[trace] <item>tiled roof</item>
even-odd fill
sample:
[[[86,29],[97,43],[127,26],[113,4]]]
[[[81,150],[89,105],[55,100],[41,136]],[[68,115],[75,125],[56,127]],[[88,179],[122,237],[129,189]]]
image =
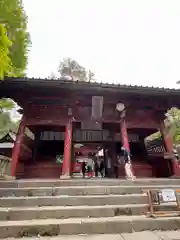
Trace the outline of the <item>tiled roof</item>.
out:
[[[8,78],[3,81],[0,81],[0,89],[1,87],[2,86],[7,87],[11,87],[13,85],[18,83],[25,86],[25,85],[30,87],[31,86],[54,86],[59,87],[67,85],[67,87],[90,87],[94,88],[95,87],[105,89],[112,89],[130,91],[138,91],[159,92],[166,92],[180,93],[180,89],[170,88],[144,86],[140,85],[129,85],[117,83],[107,83],[95,81],[88,82],[86,81],[80,81],[68,80],[65,78],[54,79],[44,78],[28,78],[24,77],[26,78]]]

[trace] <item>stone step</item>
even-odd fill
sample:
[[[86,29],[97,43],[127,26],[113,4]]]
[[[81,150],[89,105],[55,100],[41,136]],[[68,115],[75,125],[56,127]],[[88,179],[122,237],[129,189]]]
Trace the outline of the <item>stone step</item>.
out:
[[[121,186],[148,185],[169,185],[167,186],[174,185],[180,185],[180,179],[167,179],[169,178],[163,179],[152,178],[142,179],[137,179],[134,181],[129,180],[113,179],[99,179],[93,178],[95,179],[80,179],[60,180],[54,180],[56,179],[50,180],[37,179],[25,180],[4,181],[0,181],[0,188],[12,188],[21,187],[19,188],[26,187],[41,187],[70,186],[112,186],[117,185]]]
[[[39,238],[39,237],[32,239],[35,239],[40,240],[38,239],[45,240],[110,240],[108,239],[115,240],[145,240],[143,239],[150,240],[180,240],[180,231],[144,231],[142,232],[125,233],[119,234],[99,234],[87,235],[89,234],[75,235],[68,236],[66,235],[62,236],[47,237],[43,237]],[[7,238],[6,240],[20,240],[23,238],[15,238],[17,239],[12,238]],[[24,237],[23,240],[29,240],[32,238]]]
[[[77,195],[91,195],[120,194],[124,195],[125,194],[142,193],[142,188],[144,188],[144,186],[138,187],[140,186],[74,186],[70,187],[49,187],[19,188],[0,188],[0,197],[4,197],[15,196],[19,197],[20,196],[47,196],[68,195],[72,195],[70,196]],[[173,187],[177,188],[179,186],[177,185]]]
[[[117,234],[126,233],[139,232],[148,230],[152,231],[157,230],[164,230],[162,231],[171,230],[178,230],[180,227],[180,217],[167,217],[154,219],[143,216],[117,216],[119,217],[99,218],[93,218],[57,219],[35,220],[13,221],[0,221],[0,238],[16,237],[31,236],[31,237],[40,235],[45,236],[63,235],[84,234]]]
[[[117,205],[95,206],[53,206],[37,207],[19,208],[0,208],[0,221],[10,220],[13,221],[25,220],[40,219],[46,219],[50,218],[57,219],[76,218],[105,217],[109,217],[127,215],[131,216],[132,215],[145,215],[149,210],[148,204],[131,204],[127,205]],[[171,211],[175,211],[178,207],[174,204],[167,204],[165,205],[156,207],[156,210],[162,211],[166,210]]]
[[[32,187],[26,188],[28,187],[20,188],[0,188],[0,197],[7,197],[14,196],[18,197],[23,196],[50,196],[67,195],[71,196],[80,195],[100,195],[119,194],[123,195],[128,194],[139,194],[143,192],[148,189],[154,189],[152,188],[161,189],[167,188],[166,185],[143,185],[135,186],[137,185],[133,186],[82,186],[60,187]],[[172,185],[168,187],[169,188],[176,189],[180,189],[180,185]]]
[[[134,204],[147,204],[148,202],[147,195],[145,194],[132,194],[130,195],[98,195],[76,196],[44,196],[22,197],[6,197],[0,198],[0,206],[3,207],[19,207],[44,206],[79,206],[84,205],[88,206],[107,205],[113,205]]]

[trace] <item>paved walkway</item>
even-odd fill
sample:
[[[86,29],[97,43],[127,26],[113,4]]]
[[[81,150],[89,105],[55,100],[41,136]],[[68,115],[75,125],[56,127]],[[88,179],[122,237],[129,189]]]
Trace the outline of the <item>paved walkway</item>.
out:
[[[17,239],[9,238],[5,240],[22,240],[20,239],[27,240],[52,240],[180,240],[180,230],[178,231],[168,231],[164,232],[158,231],[151,232],[151,231],[138,232],[127,234],[126,233],[122,234],[113,234],[115,235],[110,234],[92,235],[76,235],[66,236],[48,237],[36,237],[26,238],[26,237],[19,239],[15,238]]]
[[[121,234],[122,239],[120,238],[119,240],[150,240],[180,240],[180,231],[175,231],[159,232],[161,231],[154,232],[146,231],[148,232],[143,232],[128,234]]]

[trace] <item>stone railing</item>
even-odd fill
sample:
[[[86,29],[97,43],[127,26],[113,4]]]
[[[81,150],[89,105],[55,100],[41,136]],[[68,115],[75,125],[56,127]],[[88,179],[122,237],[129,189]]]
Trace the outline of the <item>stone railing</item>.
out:
[[[10,177],[10,170],[11,162],[11,158],[7,157],[3,155],[0,155],[0,179],[5,179]]]

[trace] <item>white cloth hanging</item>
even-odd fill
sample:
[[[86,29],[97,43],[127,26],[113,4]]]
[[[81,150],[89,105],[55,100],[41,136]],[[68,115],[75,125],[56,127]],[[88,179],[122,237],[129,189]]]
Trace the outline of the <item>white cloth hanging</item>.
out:
[[[125,170],[126,178],[129,179],[134,180],[135,178],[132,171],[131,163],[130,162],[126,162],[128,163],[125,163]]]

